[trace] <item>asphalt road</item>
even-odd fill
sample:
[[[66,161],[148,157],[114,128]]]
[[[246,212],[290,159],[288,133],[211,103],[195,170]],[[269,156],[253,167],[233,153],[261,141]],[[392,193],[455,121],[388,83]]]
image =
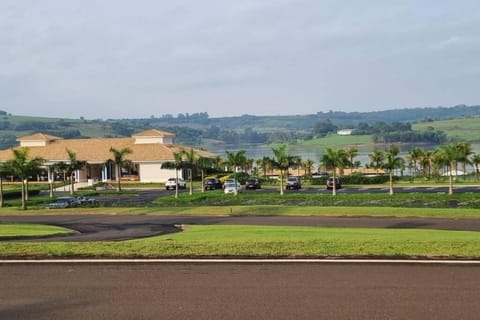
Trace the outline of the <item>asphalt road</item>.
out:
[[[478,319],[480,312],[480,268],[475,266],[448,265],[390,264],[292,263],[284,264],[277,263],[267,264],[210,263],[206,264],[176,263],[154,264],[72,264],[16,265],[0,264],[0,319],[16,320],[95,319],[318,319]]]
[[[381,218],[359,217],[313,217],[263,216],[167,216],[145,215],[72,215],[28,216],[20,215],[18,216],[0,216],[0,222],[14,222],[37,223],[61,226],[78,231],[68,236],[41,238],[34,238],[33,241],[103,241],[122,240],[146,237],[180,231],[183,224],[194,224],[209,225],[213,224],[228,225],[260,225],[283,226],[349,227],[388,228],[414,228],[448,230],[459,230],[480,231],[480,219],[443,219],[437,218],[433,219],[419,218]]]

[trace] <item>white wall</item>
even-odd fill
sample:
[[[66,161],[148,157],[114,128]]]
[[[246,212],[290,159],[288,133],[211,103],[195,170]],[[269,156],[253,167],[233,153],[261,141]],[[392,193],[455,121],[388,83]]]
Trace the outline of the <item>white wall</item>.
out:
[[[152,182],[159,182],[164,183],[170,178],[175,178],[175,170],[171,169],[161,169],[161,163],[140,163],[139,166],[139,175],[140,181],[145,183]],[[179,171],[179,177],[182,177],[181,171]]]

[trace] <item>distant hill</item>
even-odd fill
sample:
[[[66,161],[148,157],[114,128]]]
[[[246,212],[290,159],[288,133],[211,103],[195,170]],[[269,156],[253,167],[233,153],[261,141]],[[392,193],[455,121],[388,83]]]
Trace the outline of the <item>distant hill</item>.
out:
[[[38,132],[46,133],[67,138],[112,137],[130,136],[132,133],[154,128],[166,130],[175,133],[177,142],[188,145],[201,145],[203,141],[223,143],[233,145],[257,143],[284,142],[294,142],[300,140],[308,140],[315,137],[314,128],[318,128],[319,123],[326,123],[334,128],[356,128],[360,124],[407,122],[411,123],[414,130],[427,129],[443,130],[450,136],[448,132],[449,128],[430,125],[434,121],[456,119],[461,122],[472,117],[480,117],[480,106],[457,105],[452,107],[438,107],[412,108],[365,112],[343,112],[339,111],[319,112],[315,114],[305,115],[273,116],[260,116],[248,115],[212,118],[205,112],[190,114],[179,114],[175,116],[167,114],[143,119],[102,119],[90,120],[84,119],[46,118],[10,115],[7,111],[0,111],[0,150],[17,145],[16,138],[20,136]]]

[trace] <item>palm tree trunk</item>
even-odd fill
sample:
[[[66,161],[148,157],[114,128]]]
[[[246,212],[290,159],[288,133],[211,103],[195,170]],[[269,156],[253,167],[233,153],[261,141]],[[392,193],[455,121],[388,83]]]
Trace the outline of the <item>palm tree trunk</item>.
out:
[[[179,190],[178,177],[178,169],[175,168],[176,178],[175,196],[175,197],[177,200],[179,195],[179,191],[178,188]]]
[[[283,195],[284,194],[283,181],[284,177],[283,179],[283,172],[284,171],[280,170],[280,195]]]
[[[74,193],[74,183],[73,174],[74,176],[73,171],[70,176],[70,194],[73,195]]]
[[[116,166],[116,173],[117,177],[116,175],[117,183],[117,192],[120,192],[121,190],[121,183],[120,170],[121,172],[120,167],[120,166],[118,163]]]
[[[335,174],[336,170],[334,167],[332,177],[333,177],[332,192],[332,196],[336,196],[336,176]]]
[[[26,181],[22,180],[21,189],[21,206],[22,210],[26,210],[27,209],[26,198],[26,187],[25,182]]]
[[[28,185],[28,179],[29,178],[25,179],[25,200],[27,201],[29,200]]]
[[[449,185],[448,194],[451,195],[453,194],[453,174],[452,170],[454,166],[452,162],[449,174]],[[456,168],[456,165],[455,166]]]
[[[3,207],[4,205],[3,190],[3,179],[4,178],[0,177],[0,207]]]
[[[192,176],[193,174],[192,169],[189,169],[189,195],[192,195],[193,193],[193,189]]]
[[[391,170],[389,174],[389,194],[392,195],[394,194],[393,187],[393,171]]]

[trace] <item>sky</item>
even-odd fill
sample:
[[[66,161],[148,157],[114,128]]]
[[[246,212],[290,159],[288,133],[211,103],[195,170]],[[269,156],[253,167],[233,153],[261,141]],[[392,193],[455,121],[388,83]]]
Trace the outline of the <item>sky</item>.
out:
[[[335,111],[372,111],[399,108],[427,107],[480,104],[480,5],[477,0],[330,0],[172,0],[0,0],[0,109],[16,115],[96,119],[142,118],[170,114],[206,112],[212,117],[249,115],[288,115]]]

